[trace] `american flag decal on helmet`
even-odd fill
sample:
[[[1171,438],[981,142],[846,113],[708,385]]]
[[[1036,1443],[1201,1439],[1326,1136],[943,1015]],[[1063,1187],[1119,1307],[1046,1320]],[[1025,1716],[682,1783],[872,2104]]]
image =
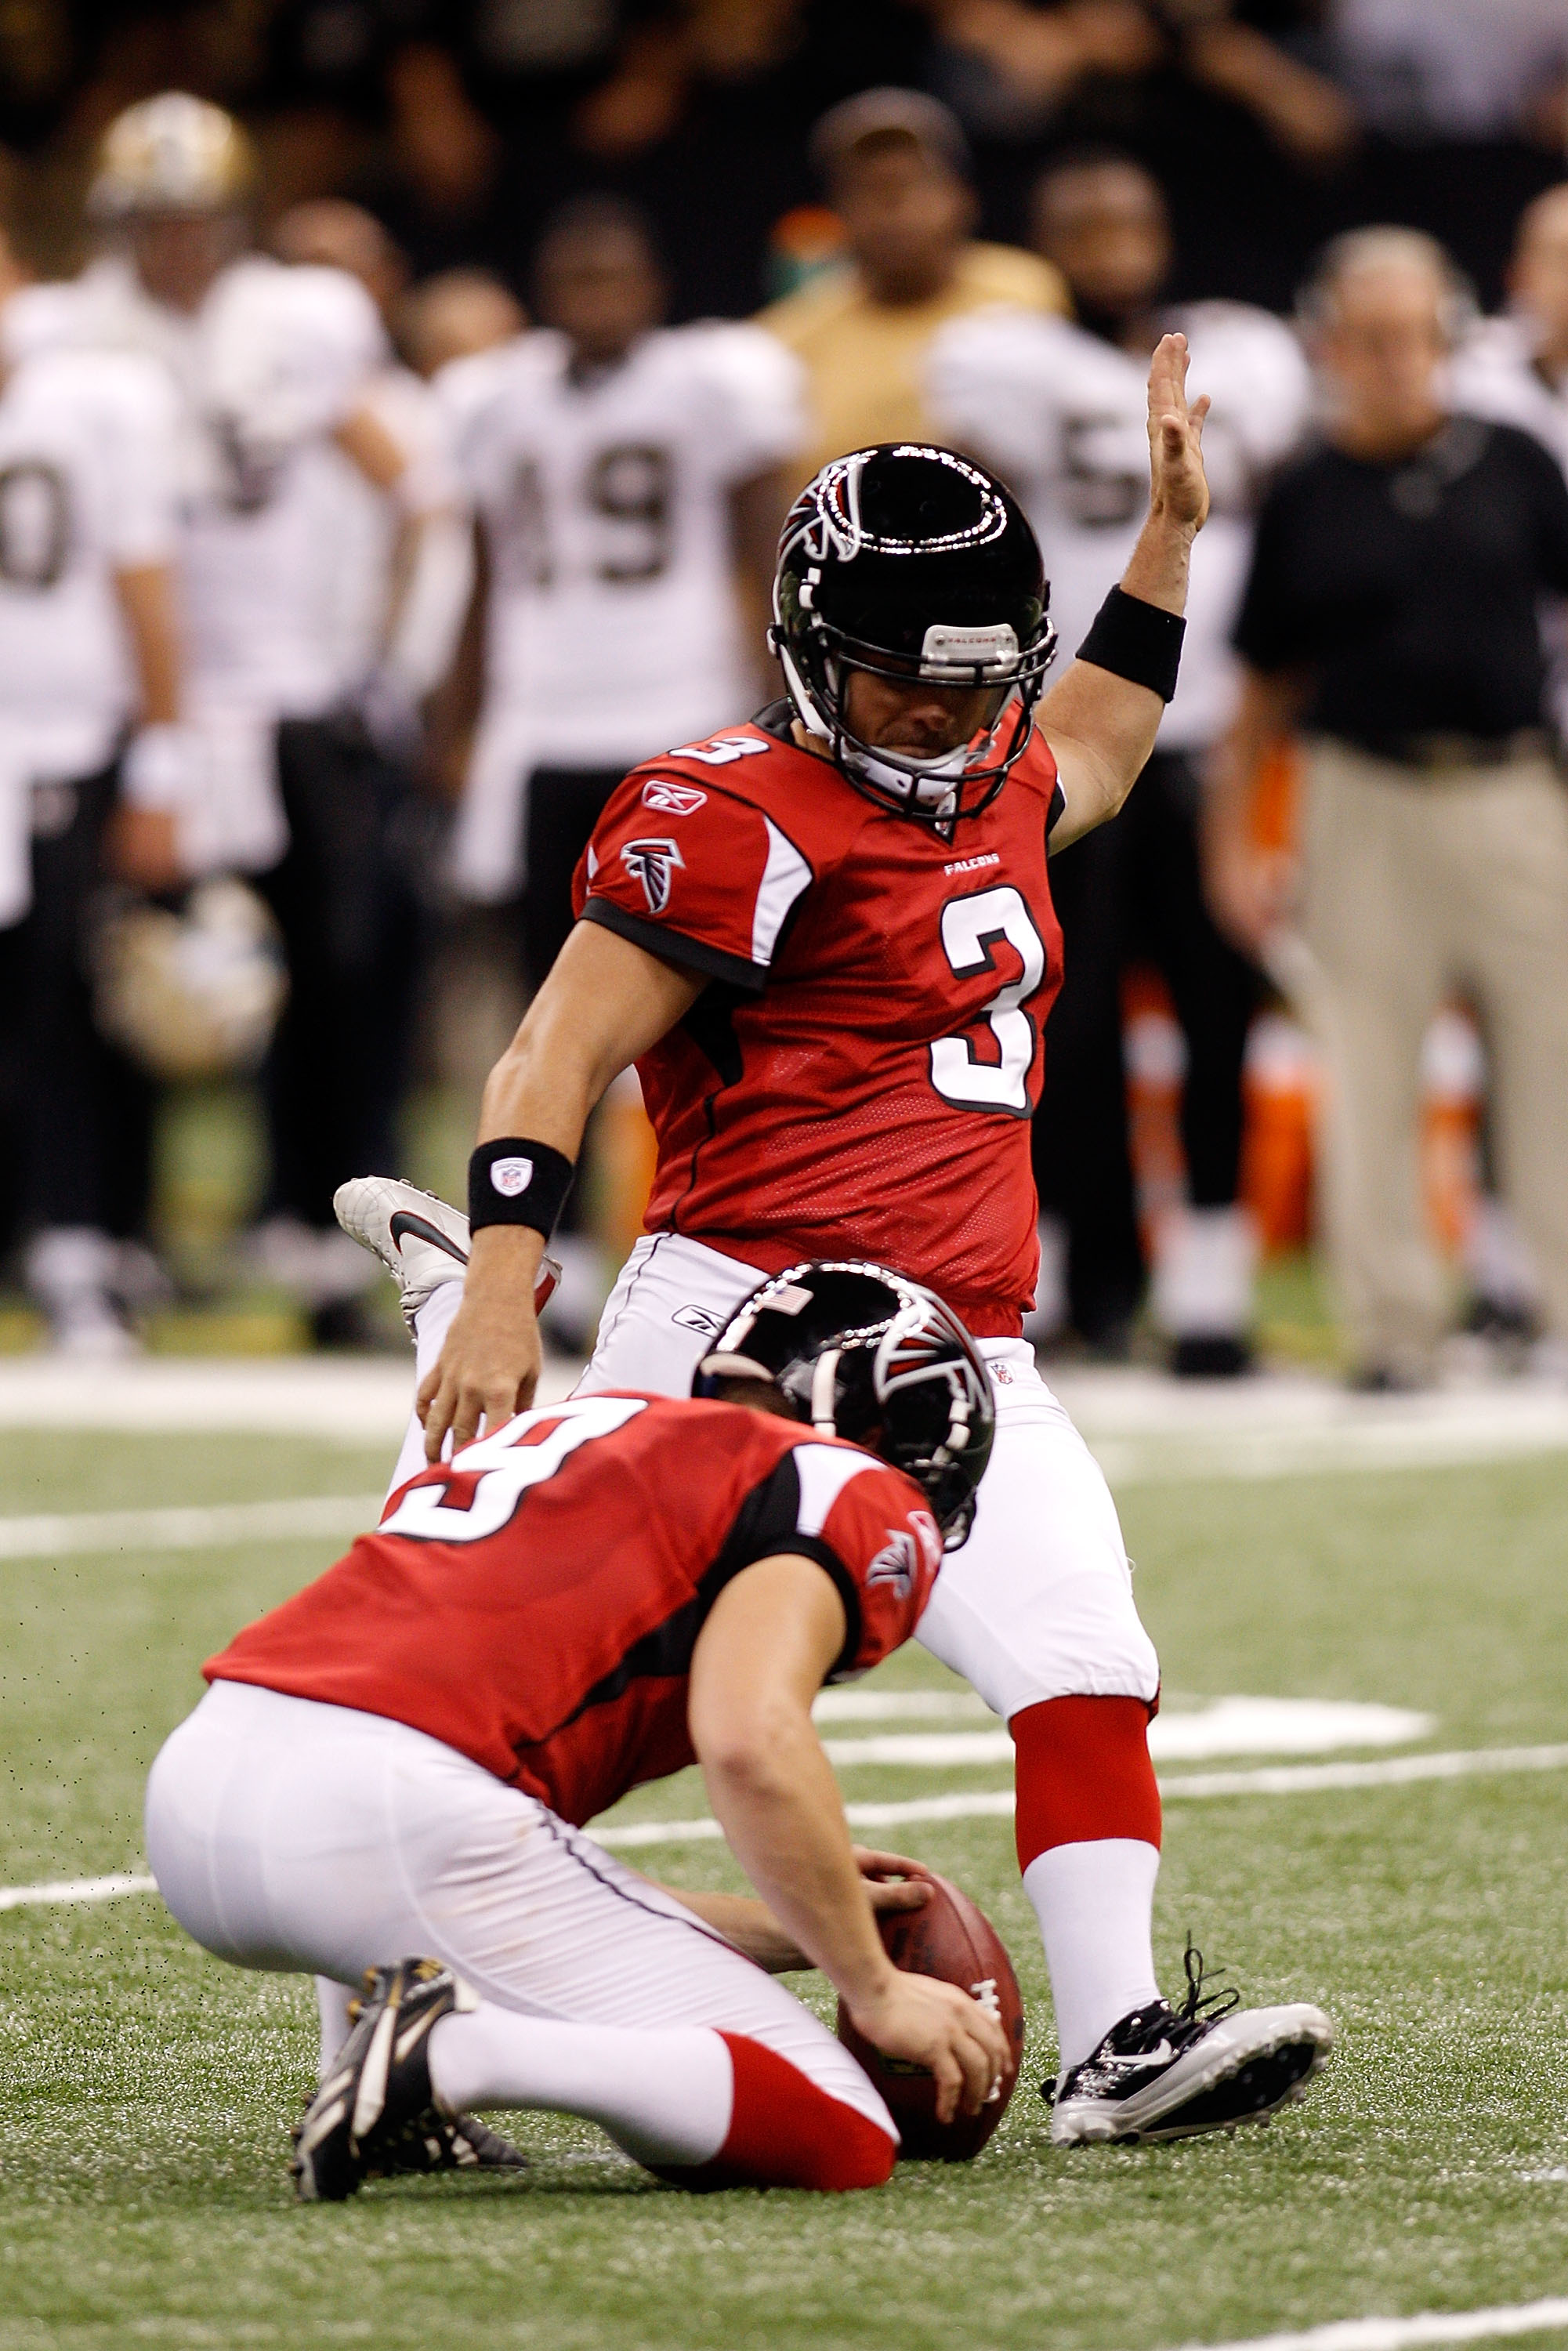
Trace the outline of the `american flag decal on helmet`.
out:
[[[684,861],[674,839],[639,839],[625,845],[620,854],[630,873],[641,883],[650,913],[661,915],[669,904],[674,872],[684,867]]]

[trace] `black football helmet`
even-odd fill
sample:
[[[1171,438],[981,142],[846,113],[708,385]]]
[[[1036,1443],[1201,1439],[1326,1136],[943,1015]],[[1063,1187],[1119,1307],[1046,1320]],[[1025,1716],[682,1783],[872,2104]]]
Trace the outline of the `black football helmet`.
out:
[[[794,712],[862,792],[903,815],[943,827],[989,806],[1030,739],[1034,709],[1057,644],[1039,543],[1022,510],[1007,488],[983,467],[952,450],[926,444],[889,444],[851,452],[826,465],[798,498],[784,524],[776,573],[770,647],[779,655]],[[878,747],[855,736],[845,716],[845,673],[857,667],[894,682],[914,678],[991,691],[983,729],[971,743],[935,758]]]
[[[992,1449],[995,1418],[989,1378],[971,1336],[939,1297],[913,1280],[870,1263],[814,1261],[796,1266],[764,1284],[740,1306],[693,1376],[693,1396],[716,1397],[731,1380],[765,1380],[782,1396],[789,1416],[825,1436],[850,1439],[904,1472],[923,1489],[948,1551],[964,1542],[973,1520],[976,1491]]]

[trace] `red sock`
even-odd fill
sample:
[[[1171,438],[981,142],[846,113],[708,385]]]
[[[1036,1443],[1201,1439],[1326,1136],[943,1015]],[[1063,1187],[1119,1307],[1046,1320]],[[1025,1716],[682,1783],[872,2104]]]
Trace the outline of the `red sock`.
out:
[[[1148,1703],[1134,1698],[1070,1696],[1038,1703],[1011,1718],[1009,1727],[1016,1747],[1016,1839],[1020,1872],[1042,1853],[1059,1845],[1108,1839],[1135,1839],[1158,1848],[1161,1842],[1161,1804],[1147,1746]]]
[[[859,2189],[883,2185],[893,2171],[896,2145],[883,2129],[851,2106],[823,2092],[797,2067],[753,2039],[723,2032],[735,2071],[734,2104],[728,2134],[716,2157],[695,2167],[657,2167],[660,2176],[681,2187],[700,2191],[742,2186],[798,2188],[831,2191]]]

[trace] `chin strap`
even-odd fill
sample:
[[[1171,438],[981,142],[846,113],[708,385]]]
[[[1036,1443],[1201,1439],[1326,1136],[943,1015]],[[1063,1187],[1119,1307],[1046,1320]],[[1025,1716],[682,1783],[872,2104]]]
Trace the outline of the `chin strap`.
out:
[[[812,1376],[810,1407],[813,1428],[819,1436],[831,1437],[837,1435],[835,1410],[837,1374],[842,1350],[834,1348],[826,1351],[817,1359]]]

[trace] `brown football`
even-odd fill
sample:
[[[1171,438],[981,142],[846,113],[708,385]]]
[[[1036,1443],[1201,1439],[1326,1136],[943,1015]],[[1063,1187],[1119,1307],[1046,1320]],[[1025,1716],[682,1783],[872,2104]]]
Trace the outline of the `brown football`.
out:
[[[839,2003],[837,2032],[883,2095],[902,2135],[900,2159],[968,2161],[977,2156],[1003,2117],[1016,2082],[1024,2043],[1025,2017],[1019,1988],[1006,1949],[989,1920],[955,1884],[935,1876],[929,1900],[918,1910],[882,1915],[878,1922],[884,1945],[896,1968],[952,1982],[995,2010],[1012,2051],[1012,2065],[995,2096],[974,2116],[959,2113],[945,2126],[935,2118],[935,2079],[925,2068],[884,2056],[858,2032]]]

